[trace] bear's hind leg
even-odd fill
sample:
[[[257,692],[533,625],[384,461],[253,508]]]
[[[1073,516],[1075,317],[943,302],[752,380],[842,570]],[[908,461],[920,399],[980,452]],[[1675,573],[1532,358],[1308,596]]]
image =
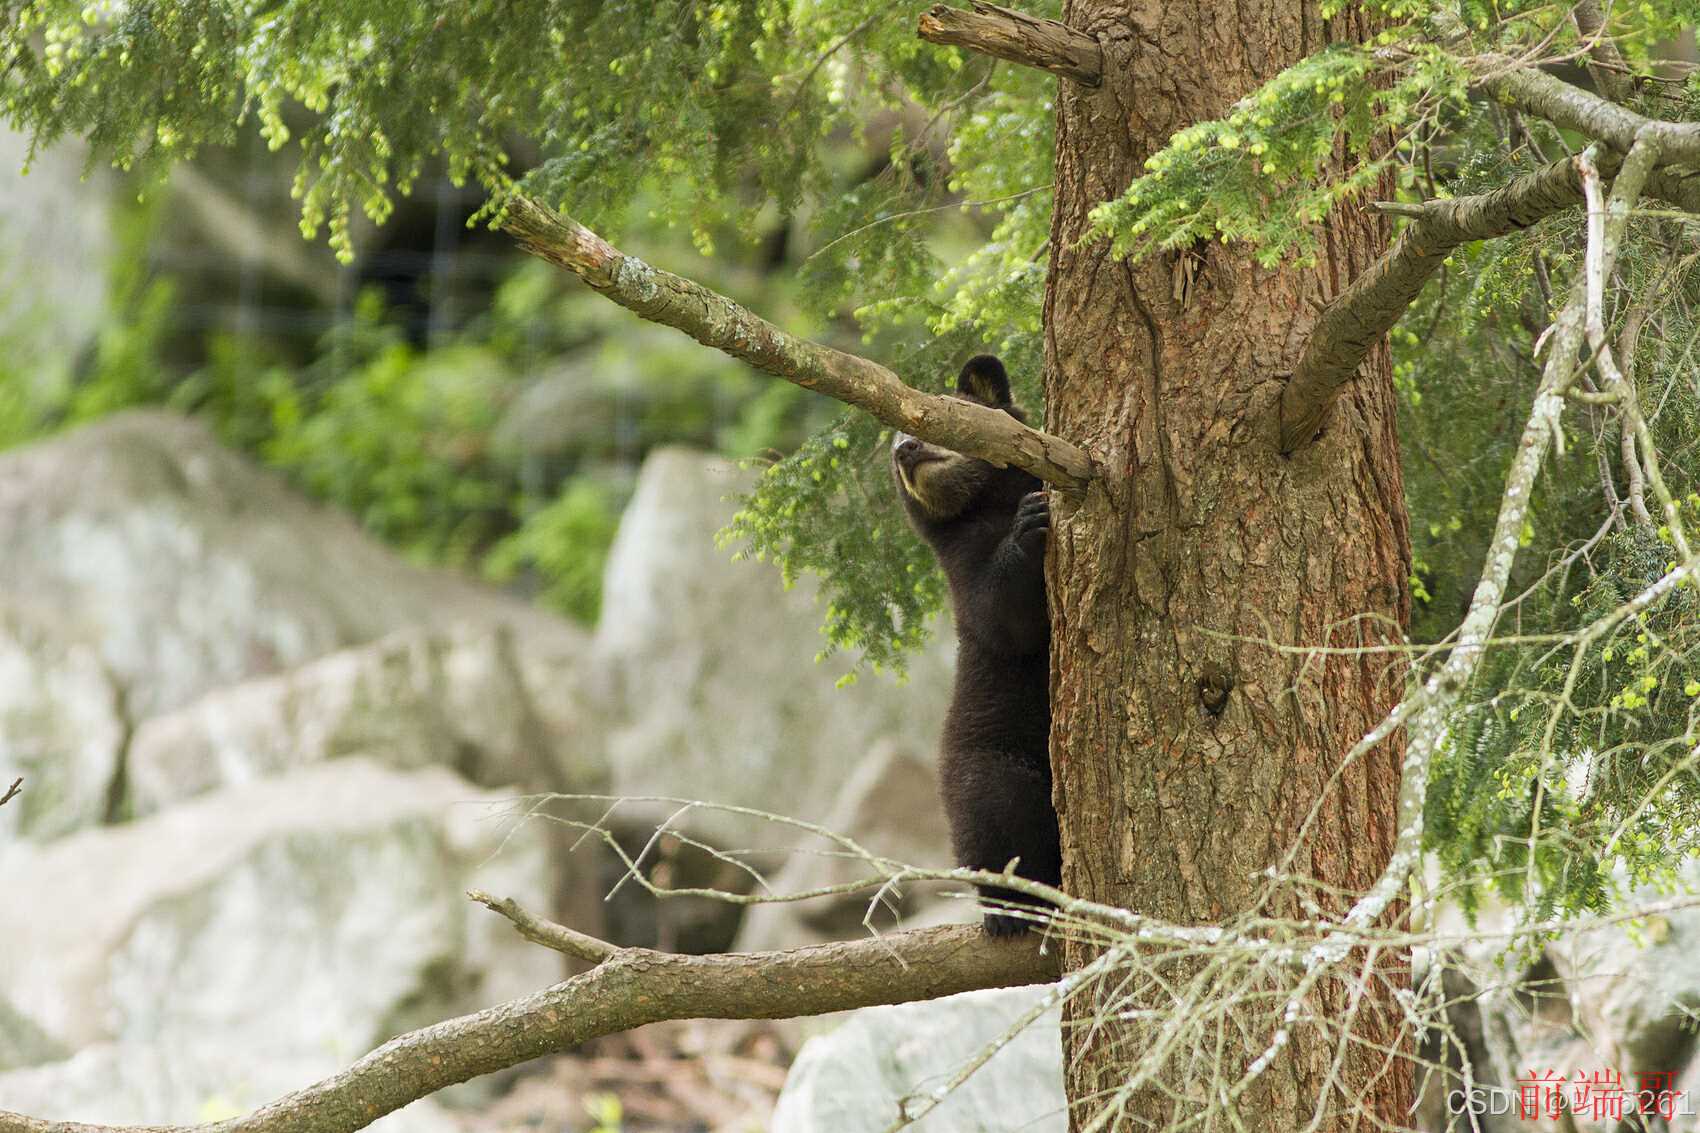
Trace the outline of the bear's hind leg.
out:
[[[957,860],[963,867],[1001,874],[1013,859],[1017,859],[1015,876],[1053,886],[1060,884],[1060,852],[1056,820],[1051,800],[1049,775],[1001,756],[974,760],[953,760],[954,767],[946,775],[946,802]],[[1041,899],[998,886],[979,885],[986,932],[993,937],[1017,936],[1039,922],[1048,906]]]

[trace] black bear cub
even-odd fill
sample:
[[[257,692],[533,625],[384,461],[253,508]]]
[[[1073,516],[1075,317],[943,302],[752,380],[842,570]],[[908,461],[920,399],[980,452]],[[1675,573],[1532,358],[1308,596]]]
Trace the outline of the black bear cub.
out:
[[[954,688],[940,746],[940,779],[956,860],[963,867],[999,872],[1018,857],[1017,876],[1056,886],[1060,880],[1060,849],[1049,767],[1048,622],[1043,565],[1049,521],[1048,503],[1037,478],[1016,468],[1002,468],[899,434],[891,449],[897,489],[913,527],[935,552],[949,582],[959,645]],[[998,358],[983,354],[970,360],[960,372],[955,396],[1026,419],[1013,403],[1005,367]],[[1032,919],[997,907],[1038,903],[1000,887],[981,886],[986,930],[992,937],[1024,933]]]

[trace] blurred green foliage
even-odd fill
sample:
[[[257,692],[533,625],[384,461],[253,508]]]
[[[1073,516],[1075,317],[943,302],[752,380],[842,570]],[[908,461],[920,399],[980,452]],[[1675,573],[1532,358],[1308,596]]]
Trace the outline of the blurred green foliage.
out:
[[[501,540],[492,550],[486,562],[486,571],[494,580],[507,581],[523,570],[533,570],[546,582],[540,596],[546,603],[587,623],[594,623],[600,608],[603,560],[617,528],[619,496],[615,491],[592,480],[582,479],[571,482],[556,498],[532,509],[521,527]]]
[[[625,317],[545,265],[517,255],[484,314],[430,347],[414,344],[374,288],[359,294],[348,319],[338,322],[297,360],[298,344],[255,331],[198,333],[180,324],[177,298],[194,280],[148,266],[148,242],[159,238],[160,200],[118,210],[110,292],[111,313],[82,361],[53,383],[9,381],[0,387],[0,446],[21,442],[133,406],[163,405],[198,415],[228,443],[278,469],[310,495],[348,510],[363,526],[419,562],[469,569],[533,592],[552,608],[589,624],[598,616],[603,564],[642,454],[659,443],[685,443],[745,458],[795,447],[829,409],[806,392],[758,377],[733,361],[704,353],[675,333],[645,327],[633,334]]]

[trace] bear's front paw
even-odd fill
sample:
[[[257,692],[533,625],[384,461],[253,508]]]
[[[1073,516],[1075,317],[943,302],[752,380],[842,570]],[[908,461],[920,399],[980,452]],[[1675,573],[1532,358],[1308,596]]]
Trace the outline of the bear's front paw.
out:
[[[1050,527],[1050,517],[1047,494],[1043,491],[1035,491],[1024,496],[1017,510],[1011,532],[1011,540],[1024,552],[1043,555],[1045,536]]]

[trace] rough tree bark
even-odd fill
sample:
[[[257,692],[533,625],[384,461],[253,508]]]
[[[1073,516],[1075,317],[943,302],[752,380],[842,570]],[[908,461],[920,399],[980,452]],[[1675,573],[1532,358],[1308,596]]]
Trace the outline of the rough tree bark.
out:
[[[1386,222],[1366,210],[1342,210],[1329,225],[1317,267],[1263,269],[1232,247],[1206,246],[1190,297],[1177,300],[1170,257],[1132,265],[1112,259],[1104,242],[1080,244],[1093,205],[1118,195],[1177,129],[1213,117],[1277,72],[1333,40],[1363,39],[1369,29],[1357,15],[1324,22],[1315,0],[1246,5],[1220,0],[1181,5],[1069,0],[1065,22],[1099,39],[1105,59],[1101,86],[1059,83],[1052,251],[1045,308],[1047,430],[1087,447],[1106,471],[1078,502],[1058,506],[1049,579],[1053,606],[1052,757],[1064,848],[1064,886],[1070,893],[1180,922],[1217,923],[1250,907],[1344,754],[1399,700],[1404,672],[1393,653],[1308,656],[1270,646],[1396,643],[1408,614],[1409,553],[1387,346],[1378,340],[1325,417],[1319,439],[1284,458],[1278,442],[1278,401],[1320,310],[1386,248]],[[1332,789],[1293,869],[1342,890],[1364,890],[1390,857],[1403,740],[1390,740],[1354,766]],[[1339,1128],[1348,1115],[1310,1127],[1335,1050],[1302,1028],[1238,1109],[1247,1129]],[[1135,1027],[1087,1025],[1094,1003],[1084,995],[1070,1002],[1065,1042],[1074,1127],[1083,1128],[1125,1075],[1141,1037]],[[1354,1097],[1394,1127],[1405,1122],[1410,1072],[1377,1055],[1348,1057],[1333,1097]],[[1365,1040],[1398,1046],[1392,1013],[1369,1003],[1356,1027]],[[1150,1092],[1110,1127],[1188,1115]],[[1225,1073],[1239,1074],[1272,1036],[1245,1034]],[[1306,1009],[1337,1009],[1345,990],[1325,983]],[[1091,945],[1071,942],[1064,957],[1070,971],[1090,961]],[[1165,1088],[1184,1094],[1207,1084],[1166,1080]]]

